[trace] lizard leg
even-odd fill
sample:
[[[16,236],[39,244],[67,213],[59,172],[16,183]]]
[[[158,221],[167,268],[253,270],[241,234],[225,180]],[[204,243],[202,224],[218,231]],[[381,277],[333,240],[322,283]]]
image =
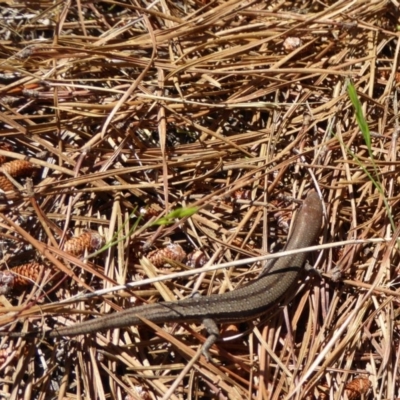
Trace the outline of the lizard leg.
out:
[[[211,355],[209,351],[211,347],[215,344],[218,339],[219,335],[219,330],[217,325],[215,321],[211,318],[206,317],[202,319],[202,323],[203,325],[207,331],[208,335],[209,335],[204,344],[202,348],[202,354],[203,354],[209,363],[212,360]],[[196,292],[191,296],[196,297],[201,297],[201,293]]]
[[[216,323],[213,319],[209,318],[203,318],[202,322],[207,331],[209,335],[202,348],[202,352],[209,363],[212,359],[209,350],[217,340],[219,336],[219,331],[218,327]]]
[[[308,260],[307,259],[304,265],[304,270],[308,273],[313,274],[319,277],[320,278],[322,278],[322,275],[320,271],[313,267],[314,266],[310,264]]]

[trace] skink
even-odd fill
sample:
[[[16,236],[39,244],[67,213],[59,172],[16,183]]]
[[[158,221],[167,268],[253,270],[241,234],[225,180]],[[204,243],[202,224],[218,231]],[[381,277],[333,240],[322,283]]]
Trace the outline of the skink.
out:
[[[230,322],[250,319],[258,316],[283,296],[298,279],[306,257],[306,253],[299,253],[278,258],[269,269],[249,284],[235,290],[221,294],[216,294],[205,297],[197,296],[173,302],[163,302],[135,307],[70,326],[43,332],[39,331],[25,332],[0,332],[0,336],[19,337],[32,337],[43,336],[52,338],[92,333],[109,329],[143,324],[142,317],[155,323],[176,322],[193,322],[200,321],[207,322],[211,319],[217,322]],[[294,222],[292,232],[284,250],[293,250],[307,247],[314,243],[319,235],[322,219],[322,204],[316,192],[311,191],[306,198]],[[210,334],[214,336],[205,347],[204,352],[208,357],[208,348],[215,342],[217,333],[214,326],[210,328],[206,322],[205,324]]]

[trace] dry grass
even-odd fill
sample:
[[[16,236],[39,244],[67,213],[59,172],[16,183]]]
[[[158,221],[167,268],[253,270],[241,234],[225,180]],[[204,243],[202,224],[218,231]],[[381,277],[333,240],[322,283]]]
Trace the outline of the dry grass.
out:
[[[238,339],[219,343],[212,349],[216,364],[208,363],[196,352],[206,335],[200,326],[183,324],[116,330],[63,341],[2,339],[0,397],[7,399],[134,399],[224,398],[291,399],[389,399],[400,397],[397,275],[399,271],[397,216],[399,208],[397,91],[399,47],[397,26],[400,15],[397,0],[311,1],[222,0],[62,2],[22,2],[2,1],[0,32],[0,136],[4,146],[0,150],[6,161],[29,160],[39,172],[29,180],[5,176],[15,187],[1,198],[2,271],[24,263],[36,263],[36,284],[14,288],[1,298],[0,324],[10,330],[49,329],[86,320],[92,315],[117,311],[140,303],[181,298],[198,289],[204,294],[225,292],[255,277],[261,263],[172,279],[151,285],[140,279],[163,276],[186,268],[187,261],[177,262],[175,270],[154,261],[156,268],[142,257],[170,242],[180,245],[186,253],[202,250],[193,257],[195,266],[244,260],[283,248],[294,203],[313,187],[321,189],[327,209],[322,241],[332,246],[309,258],[326,278],[307,277],[293,300],[274,310],[262,324],[222,327],[222,337],[243,333]],[[65,242],[83,233],[86,228],[103,234],[107,246],[96,257],[83,258],[66,251]],[[346,89],[349,78],[353,80],[372,134],[371,155],[360,132]],[[151,223],[175,209],[198,205],[198,213],[173,220],[173,224],[156,226]],[[136,287],[112,293],[65,302],[73,296],[113,287],[135,281]],[[338,267],[341,281],[334,283],[329,277]],[[380,182],[383,194],[372,181]]]

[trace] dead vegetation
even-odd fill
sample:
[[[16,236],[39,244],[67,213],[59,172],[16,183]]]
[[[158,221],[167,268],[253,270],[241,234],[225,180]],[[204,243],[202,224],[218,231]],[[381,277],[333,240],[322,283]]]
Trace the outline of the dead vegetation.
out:
[[[25,178],[0,171],[8,184],[0,200],[0,224],[3,290],[0,323],[8,331],[51,329],[147,302],[180,299],[199,289],[203,294],[225,292],[256,277],[261,265],[244,261],[283,248],[295,203],[314,187],[321,189],[327,210],[321,242],[332,245],[309,259],[325,276],[308,276],[282,307],[275,307],[260,324],[221,326],[222,338],[240,334],[236,340],[222,341],[212,348],[215,364],[207,363],[196,351],[206,335],[199,325],[188,324],[126,328],[63,341],[2,338],[0,393],[4,399],[135,399],[223,398],[236,399],[391,399],[400,396],[399,372],[398,279],[398,113],[399,5],[396,0],[313,1],[224,0],[59,2],[1,1],[0,47],[0,154],[2,162],[29,161],[36,171]],[[204,265],[227,263],[244,259],[242,266],[147,284],[141,279],[158,277]],[[371,152],[361,132],[347,92],[348,81],[353,81],[371,132]],[[11,286],[9,271],[27,265],[34,265],[34,285]],[[76,253],[67,246],[82,234],[87,240]],[[109,293],[105,290],[134,281],[136,286]],[[102,235],[106,244],[94,257],[85,257],[100,246]],[[184,214],[192,206],[200,208],[194,215]],[[153,225],[160,217],[172,223]],[[97,232],[94,244],[87,230]],[[184,209],[170,218],[171,211]]]

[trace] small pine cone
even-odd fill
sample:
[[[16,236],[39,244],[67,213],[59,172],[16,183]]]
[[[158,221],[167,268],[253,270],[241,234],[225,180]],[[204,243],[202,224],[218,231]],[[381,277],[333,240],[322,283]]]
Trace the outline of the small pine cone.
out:
[[[172,261],[181,262],[185,260],[186,256],[185,252],[179,244],[170,244],[162,249],[151,251],[147,256],[147,257],[155,267],[169,266],[167,259]]]
[[[0,189],[4,191],[5,192],[9,191],[14,190],[14,186],[12,182],[6,177],[2,175],[0,175]]]
[[[93,252],[99,250],[104,244],[104,239],[98,232],[94,231],[86,231],[79,236],[72,238],[65,243],[63,248],[66,252],[78,257],[82,256],[86,250],[89,252]]]
[[[152,219],[150,218],[158,216],[161,214],[162,210],[161,206],[156,203],[151,203],[144,207],[142,207],[140,208],[139,212],[142,217],[147,220]]]
[[[193,268],[200,268],[204,266],[207,263],[208,259],[206,255],[201,251],[199,250],[195,250],[188,254],[187,259],[187,265]]]
[[[251,190],[249,190],[239,189],[234,192],[232,197],[233,197],[234,200],[251,200]]]
[[[0,149],[3,150],[7,151],[11,151],[13,150],[13,146],[7,143],[3,142],[1,142],[0,145]],[[0,158],[0,164],[1,164],[5,163],[6,159],[6,156],[1,155]],[[4,101],[4,97],[2,100]]]
[[[27,176],[30,175],[37,170],[36,166],[30,162],[25,160],[13,160],[4,164],[0,167],[0,171],[5,171],[13,177]]]
[[[356,400],[361,399],[361,396],[366,394],[370,388],[371,384],[371,383],[367,376],[365,375],[360,375],[360,376],[356,378],[347,384],[346,383],[345,389],[347,396],[349,400]]]
[[[296,37],[287,37],[284,41],[283,43],[283,47],[286,52],[290,52],[302,46],[303,45],[303,41],[300,38]]]
[[[11,272],[6,270],[7,271],[0,271],[0,295],[4,295],[9,293],[10,291],[14,286],[15,281],[15,277]]]
[[[46,268],[44,265],[34,262],[30,262],[32,263],[23,264],[12,268],[10,271],[15,277],[14,287],[22,286],[26,286],[31,284],[34,282],[38,282],[41,272],[43,273]]]

